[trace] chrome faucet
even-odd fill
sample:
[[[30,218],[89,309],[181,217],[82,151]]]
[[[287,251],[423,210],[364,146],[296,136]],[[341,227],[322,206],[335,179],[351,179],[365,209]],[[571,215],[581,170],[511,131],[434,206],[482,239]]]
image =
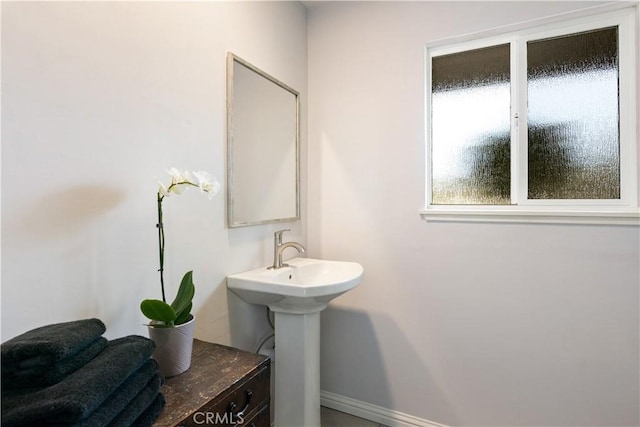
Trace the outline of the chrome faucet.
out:
[[[282,262],[282,254],[285,249],[291,247],[295,248],[299,253],[305,253],[305,247],[299,243],[295,242],[290,242],[282,243],[282,234],[287,231],[290,231],[290,229],[285,229],[274,232],[274,261],[272,266],[268,267],[268,269],[277,269],[288,266],[288,264]]]

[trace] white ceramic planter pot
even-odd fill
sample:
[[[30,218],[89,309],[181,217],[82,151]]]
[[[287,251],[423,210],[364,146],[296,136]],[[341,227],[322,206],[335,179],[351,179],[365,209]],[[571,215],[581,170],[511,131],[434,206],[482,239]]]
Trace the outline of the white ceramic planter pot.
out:
[[[195,323],[195,317],[192,316],[191,320],[183,324],[171,328],[148,326],[149,336],[156,344],[156,348],[152,357],[158,362],[161,371],[165,377],[171,377],[183,373],[190,367],[193,343],[193,339]]]

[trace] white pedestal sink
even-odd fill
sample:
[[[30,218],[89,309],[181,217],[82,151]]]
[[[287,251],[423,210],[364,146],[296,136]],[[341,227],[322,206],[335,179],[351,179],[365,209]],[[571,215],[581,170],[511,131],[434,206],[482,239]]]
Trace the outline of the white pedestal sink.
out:
[[[296,258],[287,261],[289,266],[276,269],[261,268],[242,273],[227,276],[227,286],[242,299],[253,304],[267,305],[275,314],[275,352],[275,427],[320,427],[320,313],[327,305],[329,301],[359,285],[364,270],[360,264],[352,262],[330,261],[305,258]]]

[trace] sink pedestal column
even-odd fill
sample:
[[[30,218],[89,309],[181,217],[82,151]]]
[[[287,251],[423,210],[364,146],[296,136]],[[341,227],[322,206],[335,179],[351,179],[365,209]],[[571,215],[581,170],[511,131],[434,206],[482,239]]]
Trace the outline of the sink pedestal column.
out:
[[[320,309],[318,311],[300,314],[280,311],[275,307],[275,336],[275,427],[320,427]]]

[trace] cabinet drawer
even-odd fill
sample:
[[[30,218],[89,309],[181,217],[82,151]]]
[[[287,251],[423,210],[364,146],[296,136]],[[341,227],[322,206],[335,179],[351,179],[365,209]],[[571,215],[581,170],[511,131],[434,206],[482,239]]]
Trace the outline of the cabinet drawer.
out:
[[[255,415],[250,418],[244,419],[243,426],[252,427],[270,427],[270,408],[269,404],[264,404],[258,411]]]
[[[262,410],[264,406],[269,404],[270,396],[270,363],[266,363],[255,375],[231,388],[229,393],[225,394],[215,401],[205,405],[185,421],[187,426],[192,425],[201,425],[214,424],[220,426],[225,426],[246,425],[248,419],[253,419],[258,412]],[[267,418],[270,416],[267,410]]]

